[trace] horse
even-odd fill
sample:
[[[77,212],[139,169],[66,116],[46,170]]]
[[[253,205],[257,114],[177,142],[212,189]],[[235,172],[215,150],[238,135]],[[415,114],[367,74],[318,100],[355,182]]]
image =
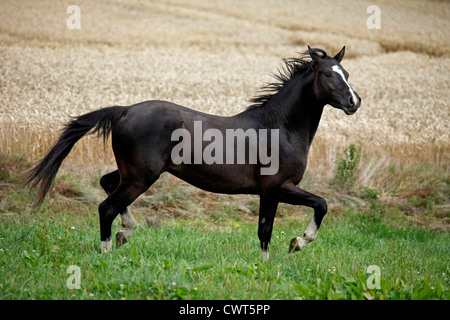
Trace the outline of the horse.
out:
[[[32,188],[39,187],[34,206],[41,205],[53,182],[60,166],[77,141],[87,134],[96,134],[106,140],[111,135],[112,147],[117,165],[116,170],[101,177],[100,184],[108,196],[99,206],[101,252],[108,252],[112,250],[111,226],[114,219],[121,214],[123,229],[116,233],[116,248],[129,241],[136,223],[128,207],[158,179],[163,172],[167,172],[199,188],[215,193],[256,195],[260,197],[258,228],[258,236],[264,261],[268,259],[274,220],[279,202],[314,208],[314,215],[303,236],[291,238],[288,253],[300,251],[316,238],[321,223],[327,212],[327,202],[323,198],[296,187],[303,178],[307,165],[308,154],[321,118],[325,104],[343,110],[346,115],[353,115],[361,105],[361,99],[348,82],[349,73],[340,65],[345,53],[345,46],[332,58],[323,49],[309,47],[299,58],[283,59],[285,66],[274,75],[275,81],[262,88],[257,96],[249,101],[253,103],[240,113],[227,117],[207,114],[166,101],[152,100],[128,106],[112,106],[99,109],[71,119],[64,127],[58,140],[45,156],[26,175],[26,183]],[[271,159],[277,162],[270,170],[266,156],[251,154],[259,146],[267,154],[276,155]],[[241,139],[240,148],[222,137],[235,129],[233,140]],[[203,161],[201,156],[209,146],[210,158]],[[199,134],[201,138],[190,141],[188,137]],[[222,153],[219,147],[226,147],[227,154]],[[275,134],[267,136],[268,130]]]

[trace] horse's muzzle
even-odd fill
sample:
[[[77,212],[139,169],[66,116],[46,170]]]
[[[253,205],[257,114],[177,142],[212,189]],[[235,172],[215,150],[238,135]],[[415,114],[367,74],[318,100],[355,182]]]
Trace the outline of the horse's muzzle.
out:
[[[348,100],[348,104],[347,106],[343,106],[341,107],[344,112],[348,115],[352,115],[353,114],[357,111],[361,104],[361,98],[355,92],[355,95],[350,96]]]

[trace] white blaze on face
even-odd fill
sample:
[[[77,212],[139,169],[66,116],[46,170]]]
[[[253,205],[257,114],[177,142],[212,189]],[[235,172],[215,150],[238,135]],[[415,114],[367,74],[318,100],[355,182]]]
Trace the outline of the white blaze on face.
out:
[[[344,74],[342,70],[338,65],[334,65],[332,68],[332,70],[340,75],[342,79],[346,84],[347,85],[352,96],[353,103],[356,105],[357,103],[357,98],[355,93],[351,87],[346,79]]]

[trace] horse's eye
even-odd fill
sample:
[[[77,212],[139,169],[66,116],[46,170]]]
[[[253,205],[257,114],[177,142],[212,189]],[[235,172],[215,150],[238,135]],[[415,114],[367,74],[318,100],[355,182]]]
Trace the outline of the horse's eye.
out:
[[[330,77],[331,75],[331,73],[330,72],[326,72],[324,73],[326,77]]]

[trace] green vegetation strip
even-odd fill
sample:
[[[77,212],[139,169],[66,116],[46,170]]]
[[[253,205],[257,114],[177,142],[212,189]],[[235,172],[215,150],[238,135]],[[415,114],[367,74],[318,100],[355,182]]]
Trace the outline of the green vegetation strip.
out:
[[[308,221],[299,222],[293,219],[285,219],[276,223],[268,262],[262,261],[256,234],[256,224],[249,222],[236,224],[226,232],[214,231],[200,231],[194,223],[183,220],[168,222],[157,228],[150,228],[144,223],[139,224],[130,242],[108,254],[100,253],[96,215],[83,217],[65,214],[52,217],[36,217],[25,222],[5,219],[0,225],[0,299],[450,299],[448,285],[449,259],[449,236],[443,233],[420,230],[410,227],[399,229],[388,226],[378,217],[348,211],[338,217],[327,217],[316,241],[300,253],[287,254],[289,239],[300,234]],[[121,227],[116,223],[115,230]]]

